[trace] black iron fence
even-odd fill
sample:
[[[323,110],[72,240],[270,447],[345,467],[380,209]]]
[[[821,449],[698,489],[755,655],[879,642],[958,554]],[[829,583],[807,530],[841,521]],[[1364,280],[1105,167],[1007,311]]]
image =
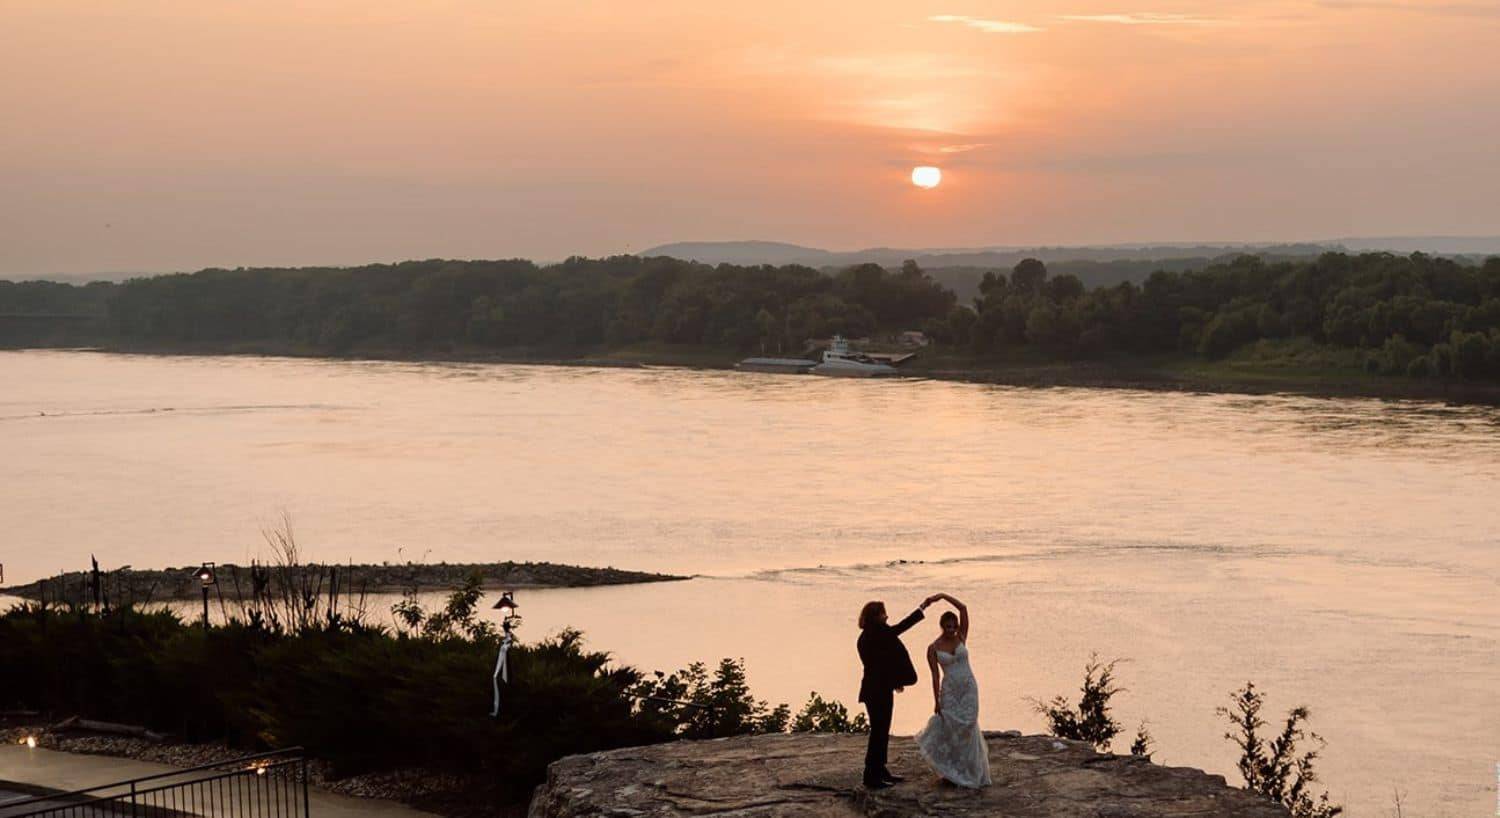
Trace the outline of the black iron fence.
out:
[[[307,762],[300,748],[291,748],[69,792],[44,794],[12,801],[0,801],[0,818],[186,818],[191,815],[206,818],[309,818]]]

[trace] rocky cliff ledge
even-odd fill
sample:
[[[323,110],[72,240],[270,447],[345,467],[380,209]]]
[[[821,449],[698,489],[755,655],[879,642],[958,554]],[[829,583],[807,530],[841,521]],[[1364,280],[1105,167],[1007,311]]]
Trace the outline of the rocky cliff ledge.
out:
[[[532,801],[528,818],[730,816],[737,818],[872,817],[876,818],[1005,816],[1009,818],[1161,818],[1219,816],[1230,818],[1286,818],[1286,811],[1252,794],[1228,787],[1224,779],[1196,769],[1164,767],[1127,756],[1096,753],[1086,744],[1040,736],[988,733],[994,786],[975,792],[939,784],[922,763],[910,738],[892,739],[891,769],[908,780],[892,788],[871,792],[859,786],[864,737],[812,734],[774,735],[664,744],[569,757],[554,763]]]

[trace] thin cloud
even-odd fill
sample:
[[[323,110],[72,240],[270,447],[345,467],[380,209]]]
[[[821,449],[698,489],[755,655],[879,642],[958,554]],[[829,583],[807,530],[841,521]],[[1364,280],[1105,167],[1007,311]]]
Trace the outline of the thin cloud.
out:
[[[1403,2],[1381,2],[1381,0],[1321,0],[1318,5],[1324,8],[1336,10],[1366,10],[1389,11],[1430,15],[1490,18],[1500,18],[1500,3],[1451,3],[1419,4]]]
[[[1059,19],[1071,22],[1084,22],[1139,26],[1191,26],[1220,25],[1229,22],[1221,19],[1199,17],[1193,15],[1166,13],[1113,13],[1109,14],[1075,15],[1061,15]]]
[[[928,18],[930,22],[947,23],[957,23],[986,33],[1007,34],[1034,33],[1046,30],[1029,24],[1016,22],[995,20],[958,15],[935,15]]]
[[[945,154],[956,154],[963,153],[988,147],[988,143],[974,143],[970,144],[960,144],[946,145],[938,148],[938,151]]]

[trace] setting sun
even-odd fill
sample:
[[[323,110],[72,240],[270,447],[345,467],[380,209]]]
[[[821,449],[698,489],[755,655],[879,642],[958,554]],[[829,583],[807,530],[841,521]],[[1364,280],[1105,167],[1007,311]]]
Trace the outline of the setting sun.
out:
[[[911,181],[915,186],[926,189],[936,188],[942,181],[942,173],[939,168],[930,166],[920,166],[913,169],[911,175]]]

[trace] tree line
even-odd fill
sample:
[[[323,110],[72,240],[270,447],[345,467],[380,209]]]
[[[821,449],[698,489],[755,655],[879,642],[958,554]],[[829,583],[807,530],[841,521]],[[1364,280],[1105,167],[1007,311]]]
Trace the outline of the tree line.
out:
[[[1307,260],[1242,255],[1189,270],[1158,269],[1142,280],[1088,288],[1076,274],[1051,275],[1043,262],[1026,258],[1009,271],[984,272],[972,303],[965,304],[912,260],[893,270],[867,263],[828,273],[803,266],[709,265],[663,257],[574,258],[544,266],[525,260],[469,261],[429,260],[346,268],[225,268],[81,286],[44,282],[0,282],[0,314],[77,312],[99,315],[109,337],[122,344],[264,345],[331,354],[387,350],[436,354],[463,349],[595,349],[649,342],[749,351],[798,353],[807,339],[840,334],[858,338],[920,328],[950,351],[983,357],[1019,350],[1042,357],[1066,359],[1189,354],[1217,360],[1255,342],[1301,339],[1322,347],[1358,351],[1370,372],[1500,380],[1500,257],[1474,263],[1424,255],[1327,253]]]
[[[1249,343],[1304,338],[1318,345],[1363,351],[1367,371],[1392,374],[1500,379],[1500,257],[1475,265],[1424,255],[1327,253],[1313,260],[1270,262],[1252,255],[1182,273],[1156,271],[1140,285],[1130,282],[1087,291],[1074,276],[1049,277],[1045,265],[1032,259],[1020,262],[1009,275],[985,274],[974,310],[956,311],[929,328],[951,343],[964,344],[981,354],[1012,346],[1026,346],[1061,357],[1105,358],[1128,354],[1193,353],[1210,360],[1224,358]]]

